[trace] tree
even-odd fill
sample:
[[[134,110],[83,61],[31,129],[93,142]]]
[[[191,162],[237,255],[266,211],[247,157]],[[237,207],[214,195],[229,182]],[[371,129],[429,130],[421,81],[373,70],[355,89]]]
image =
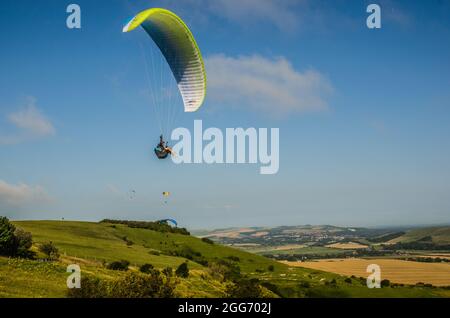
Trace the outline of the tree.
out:
[[[23,229],[17,228],[14,233],[16,240],[16,250],[15,254],[20,257],[30,258],[34,256],[34,252],[30,251],[29,249],[31,248],[32,244],[32,234],[29,232],[24,231]]]
[[[188,267],[187,262],[185,262],[181,264],[180,265],[176,270],[175,272],[176,276],[184,278],[187,278],[189,275],[189,271]]]
[[[40,244],[39,250],[46,255],[47,255],[48,259],[53,260],[55,260],[59,258],[59,251],[52,241],[50,241],[41,245]]]
[[[0,217],[0,254],[3,255],[11,256],[15,254],[16,248],[16,241],[14,233],[16,229],[14,225],[10,223],[8,219],[5,217]]]

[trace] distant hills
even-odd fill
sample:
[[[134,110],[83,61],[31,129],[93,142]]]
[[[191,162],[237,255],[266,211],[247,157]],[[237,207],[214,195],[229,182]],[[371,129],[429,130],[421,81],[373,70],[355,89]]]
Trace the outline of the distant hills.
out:
[[[414,228],[376,228],[344,227],[328,225],[302,225],[298,226],[258,227],[231,228],[227,228],[208,231],[197,231],[192,234],[202,237],[207,237],[222,244],[253,247],[258,246],[279,246],[297,244],[314,244],[324,246],[328,244],[352,242],[358,242],[364,244],[384,244],[407,243],[418,241],[431,243],[437,245],[446,245],[450,244],[450,226]]]

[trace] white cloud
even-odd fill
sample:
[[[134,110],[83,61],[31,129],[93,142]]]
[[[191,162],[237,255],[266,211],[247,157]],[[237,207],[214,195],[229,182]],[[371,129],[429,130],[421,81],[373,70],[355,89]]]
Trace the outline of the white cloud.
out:
[[[333,90],[331,84],[320,72],[313,70],[307,70],[303,72],[295,70],[290,62],[283,57],[269,59],[256,55],[251,56],[229,57],[222,55],[212,55],[205,60],[208,77],[208,98],[215,101],[241,107],[248,107],[258,111],[262,111],[281,116],[293,113],[323,111],[329,109],[325,98]]]
[[[24,183],[20,183],[16,185],[8,183],[0,179],[0,203],[4,203],[8,205],[17,206],[24,204],[48,202],[50,199],[47,193],[43,187],[38,185],[36,186],[31,186]]]
[[[16,127],[17,131],[15,134],[5,135],[0,135],[0,144],[14,144],[35,139],[53,135],[55,134],[55,129],[51,121],[36,107],[36,99],[33,97],[28,97],[26,105],[22,109],[7,116],[9,122]]]

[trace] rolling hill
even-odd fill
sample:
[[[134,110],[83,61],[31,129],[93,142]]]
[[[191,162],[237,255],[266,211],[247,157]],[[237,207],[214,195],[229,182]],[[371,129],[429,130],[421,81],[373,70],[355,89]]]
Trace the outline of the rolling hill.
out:
[[[450,244],[450,225],[445,227],[430,227],[417,229],[413,229],[408,231],[404,234],[389,241],[389,243],[408,243],[418,241],[429,240],[435,244],[441,245]]]
[[[159,269],[170,267],[174,269],[186,260],[191,273],[188,278],[177,279],[176,297],[226,297],[227,286],[233,283],[214,276],[211,271],[211,266],[222,261],[233,263],[240,271],[243,276],[259,279],[267,297],[434,297],[449,296],[448,290],[437,288],[413,287],[402,287],[375,289],[367,289],[364,278],[347,277],[311,269],[292,267],[261,256],[215,243],[188,235],[161,232],[138,228],[132,228],[122,224],[61,221],[15,221],[14,225],[32,233],[33,237],[33,250],[37,251],[40,244],[50,241],[58,248],[61,256],[58,261],[48,262],[38,253],[35,260],[0,257],[0,297],[65,297],[67,293],[66,280],[69,274],[65,271],[68,264],[79,264],[83,274],[97,277],[106,280],[114,280],[126,273],[107,269],[106,264],[123,259],[130,262],[130,271],[137,271],[139,266],[148,263]]]

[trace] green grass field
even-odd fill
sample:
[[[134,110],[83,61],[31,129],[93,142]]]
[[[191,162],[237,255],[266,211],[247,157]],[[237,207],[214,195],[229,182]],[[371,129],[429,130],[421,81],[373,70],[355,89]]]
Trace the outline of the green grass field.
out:
[[[115,279],[125,273],[106,269],[105,263],[123,259],[128,260],[131,264],[130,270],[137,270],[137,266],[149,263],[160,269],[167,267],[175,268],[187,259],[171,255],[174,251],[180,251],[187,248],[201,254],[202,258],[210,262],[233,258],[243,274],[274,286],[278,294],[284,297],[450,297],[448,291],[440,288],[399,287],[369,290],[361,279],[353,279],[351,283],[344,281],[346,277],[310,269],[290,267],[267,258],[240,250],[216,244],[209,244],[195,237],[169,233],[164,233],[143,229],[130,228],[124,225],[114,225],[103,223],[56,221],[20,221],[13,224],[33,234],[34,250],[41,243],[51,241],[58,247],[61,255],[60,260],[55,262],[45,262],[41,260],[23,260],[0,257],[0,297],[66,297],[67,264],[80,264],[82,274],[96,276],[103,279]],[[180,279],[175,292],[178,297],[224,297],[227,283],[212,277],[207,267],[193,261],[187,261],[191,271],[188,279]],[[127,245],[125,238],[132,241],[133,245]],[[277,296],[267,290],[267,296]],[[269,266],[273,266],[273,270],[269,270]]]

